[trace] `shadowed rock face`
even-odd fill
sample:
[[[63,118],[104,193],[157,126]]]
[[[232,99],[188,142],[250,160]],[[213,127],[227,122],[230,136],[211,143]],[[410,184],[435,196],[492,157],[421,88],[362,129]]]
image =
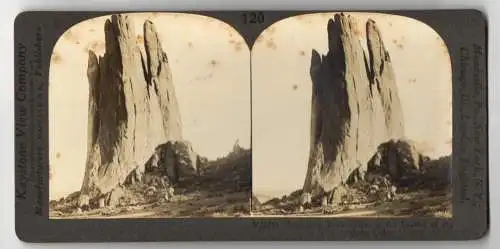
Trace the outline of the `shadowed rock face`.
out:
[[[366,23],[366,35],[369,58],[367,58],[359,40],[356,21],[353,17],[342,14],[336,14],[334,19],[329,21],[327,26],[329,50],[326,55],[320,55],[316,50],[312,51],[310,74],[312,82],[311,140],[308,170],[303,188],[304,192],[316,195],[322,192],[330,192],[346,181],[351,172],[358,167],[364,172],[368,162],[377,150],[378,145],[390,139],[403,137],[404,133],[402,111],[389,54],[385,48],[379,31],[374,21],[370,20]]]
[[[416,146],[412,141],[406,140],[396,140],[394,139],[387,142],[380,144],[375,154],[368,163],[367,172],[374,174],[389,175],[392,181],[397,182],[403,180],[405,176],[418,174],[425,160],[423,155],[418,150]]]
[[[196,176],[198,173],[198,160],[199,156],[194,152],[191,144],[187,141],[169,141],[165,144],[160,145],[156,148],[155,152],[148,161],[145,166],[145,172],[158,172],[168,177],[174,183],[178,182],[180,178]]]
[[[162,49],[155,27],[150,21],[145,21],[143,33],[145,48],[145,57],[141,52],[140,48],[136,43],[136,34],[127,16],[119,15],[113,15],[111,19],[106,21],[105,27],[105,54],[98,58],[93,52],[89,51],[88,69],[87,73],[89,81],[89,106],[88,147],[86,167],[86,171],[80,193],[93,197],[101,193],[107,193],[123,182],[128,175],[140,165],[144,165],[151,156],[157,146],[171,140],[182,140],[181,118],[166,54]]]

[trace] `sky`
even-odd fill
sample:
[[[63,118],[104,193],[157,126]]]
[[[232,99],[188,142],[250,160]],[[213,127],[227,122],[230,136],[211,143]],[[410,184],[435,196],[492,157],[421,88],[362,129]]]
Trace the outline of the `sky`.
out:
[[[155,24],[164,50],[168,56],[180,109],[183,126],[183,138],[191,142],[194,150],[203,156],[214,159],[231,151],[236,141],[245,148],[250,148],[250,51],[240,34],[227,24],[212,18],[190,14],[166,13],[161,14],[145,13],[130,14],[137,36],[137,43],[143,50],[142,27],[144,21],[150,20]],[[89,48],[101,56],[104,52],[104,22],[111,16],[103,16],[76,24],[64,33],[57,42],[52,53],[49,80],[49,86],[50,178],[50,199],[56,199],[80,189],[83,179],[87,149],[88,81],[86,74]]]
[[[279,21],[267,28],[259,37],[252,49],[252,118],[253,190],[257,196],[268,197],[280,196],[302,188],[306,174],[309,149],[311,97],[311,82],[309,71],[312,49],[316,49],[321,54],[327,54],[327,22],[336,13],[320,13],[296,16]],[[360,38],[366,51],[365,24],[368,18],[374,19],[382,34],[382,38],[391,57],[404,115],[405,136],[416,142],[423,153],[433,158],[451,154],[452,123],[451,66],[448,51],[443,41],[434,30],[422,22],[402,16],[368,13],[349,13],[358,19]]]

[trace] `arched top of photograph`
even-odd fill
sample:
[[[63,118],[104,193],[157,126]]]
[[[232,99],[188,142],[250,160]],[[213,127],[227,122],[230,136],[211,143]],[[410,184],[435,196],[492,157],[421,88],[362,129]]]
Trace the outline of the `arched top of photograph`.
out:
[[[207,31],[213,32],[222,39],[226,38],[228,43],[233,44],[236,51],[249,51],[244,39],[234,27],[225,22],[213,17],[197,14],[174,12],[135,12],[133,13],[122,13],[118,15],[130,17],[132,26],[129,27],[136,32],[136,40],[137,44],[143,44],[143,36],[141,31],[145,22],[149,21],[158,26],[160,38],[165,44],[163,45],[179,48],[183,45],[194,49],[194,43],[202,43]],[[111,19],[112,15],[105,15],[88,19],[75,24],[66,30],[58,39],[54,48],[55,49],[69,42],[81,46],[84,52],[92,50],[99,54],[104,53],[104,44],[93,42],[96,40],[102,40],[105,34],[104,25],[106,21]],[[174,34],[173,38],[166,34]],[[207,43],[211,43],[211,40],[206,40]],[[189,39],[193,41],[182,42]],[[187,36],[184,40],[183,36]],[[204,30],[204,32],[199,31]]]
[[[398,39],[410,32],[419,35],[423,35],[424,41],[429,36],[433,36],[448,54],[447,46],[437,31],[422,21],[409,17],[392,14],[364,12],[324,12],[322,13],[315,13],[296,15],[282,19],[273,23],[261,32],[253,45],[252,50],[258,45],[262,47],[264,41],[269,41],[266,37],[272,36],[275,32],[277,28],[281,28],[283,33],[287,26],[294,26],[298,29],[295,34],[300,35],[301,28],[310,28],[317,29],[325,26],[317,25],[321,23],[325,24],[328,20],[333,19],[336,14],[351,16],[355,18],[356,27],[352,27],[357,37],[361,40],[366,37],[366,24],[369,21],[374,22],[381,30],[391,30],[390,33],[400,33],[398,34],[387,34],[388,37],[395,38],[390,40],[398,47],[404,49],[403,38],[398,44]],[[267,46],[271,48],[274,46]]]
[[[244,39],[231,25],[211,17],[194,14],[160,12],[156,13],[124,13],[98,17],[86,20],[74,25],[63,33],[55,45],[52,53],[49,76],[49,88],[50,164],[52,175],[50,187],[50,198],[55,199],[80,189],[84,192],[92,192],[84,186],[93,186],[105,193],[123,183],[124,179],[138,165],[143,166],[157,153],[166,149],[183,151],[187,160],[193,163],[218,160],[232,154],[237,140],[238,147],[245,151],[250,150],[250,51]],[[95,177],[89,168],[94,161],[99,174]]]
[[[421,154],[434,161],[452,154],[452,75],[450,55],[447,46],[436,31],[421,21],[403,16],[377,13],[351,12],[340,13],[329,12],[299,15],[283,19],[271,25],[260,34],[252,48],[252,132],[254,193],[270,197],[288,194],[299,189],[316,196],[316,190],[329,192],[346,182],[357,168],[365,172],[369,161],[377,154],[377,149],[394,146],[408,152]],[[278,185],[275,177],[283,172],[287,172],[286,180],[280,179]]]

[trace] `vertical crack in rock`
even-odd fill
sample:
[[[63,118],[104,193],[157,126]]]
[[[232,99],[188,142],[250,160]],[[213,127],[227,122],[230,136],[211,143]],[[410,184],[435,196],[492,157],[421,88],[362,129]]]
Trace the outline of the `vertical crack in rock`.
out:
[[[380,32],[372,19],[366,23],[369,62],[359,40],[356,20],[352,17],[342,13],[334,16],[327,24],[328,42],[328,53],[322,56],[313,49],[311,61],[310,74],[312,82],[311,135],[310,153],[307,172],[303,188],[304,192],[316,195],[326,192],[330,192],[346,181],[351,172],[358,168],[365,172],[367,163],[377,150],[378,145],[393,138],[400,138],[404,136],[403,119],[397,88],[389,55],[384,46]]]
[[[151,21],[146,21],[144,24],[144,34],[148,73],[148,82],[153,85],[157,95],[162,96],[161,98],[157,98],[158,103],[161,110],[165,115],[162,120],[163,121],[163,125],[168,132],[166,135],[169,140],[181,139],[174,134],[182,134],[182,129],[181,128],[182,124],[180,118],[176,119],[168,118],[171,116],[180,116],[175,90],[173,85],[171,72],[169,67],[167,55],[162,49],[160,40],[155,27]]]
[[[370,69],[372,72],[370,76],[371,88],[376,85],[383,109],[385,112],[385,124],[391,128],[387,130],[390,131],[389,137],[397,137],[404,133],[404,128],[402,124],[403,118],[403,114],[397,88],[393,69],[389,54],[384,45],[380,31],[373,20],[369,20],[366,25],[367,43],[370,59]]]
[[[105,22],[105,53],[99,60],[94,52],[90,51],[89,55],[87,75],[89,82],[89,107],[88,142],[86,170],[80,194],[93,198],[101,194],[108,193],[114,188],[122,184],[126,177],[138,167],[142,167],[155,151],[156,147],[169,141],[182,139],[181,119],[171,74],[166,55],[162,48],[155,28],[152,22],[146,21],[143,28],[145,42],[146,62],[136,42],[136,34],[128,17],[124,15],[114,15]]]

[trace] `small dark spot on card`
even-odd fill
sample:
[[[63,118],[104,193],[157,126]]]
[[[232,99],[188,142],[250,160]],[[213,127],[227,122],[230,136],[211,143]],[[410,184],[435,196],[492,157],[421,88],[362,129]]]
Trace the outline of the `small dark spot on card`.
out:
[[[192,42],[188,42],[187,44],[189,48],[193,48],[194,47]]]
[[[52,55],[51,59],[53,63],[58,64],[62,61],[61,57],[57,52],[53,52]]]
[[[265,38],[264,35],[260,35],[256,40],[255,43],[261,43],[264,39]]]
[[[63,35],[63,38],[69,41],[74,42],[79,41],[79,36],[71,30],[66,31]]]
[[[84,50],[87,52],[87,51],[91,50],[97,53],[103,52],[105,47],[105,46],[104,42],[96,41],[94,41],[88,44],[87,45]]]
[[[241,41],[238,42],[237,41],[234,45],[234,48],[236,52],[238,52],[242,50],[243,49],[243,45]]]
[[[215,60],[211,60],[210,63],[212,66],[215,66],[219,64],[219,62]]]
[[[91,28],[87,31],[91,32],[95,32],[95,29],[93,28]]]
[[[272,38],[268,40],[267,41],[266,46],[271,49],[276,49],[277,47],[273,39]]]
[[[298,85],[297,84],[293,84],[292,87],[293,90],[297,90],[298,89]]]
[[[300,52],[299,50],[299,55],[301,56],[305,56],[305,51],[301,50]]]
[[[271,36],[274,32],[275,34],[276,28],[275,26],[274,26],[272,26],[266,29],[266,33],[270,34]]]
[[[73,36],[73,34],[71,30],[66,31],[63,35],[63,38],[66,39],[71,40],[71,39]]]
[[[58,159],[62,156],[61,155],[58,151],[56,154],[56,158]]]

